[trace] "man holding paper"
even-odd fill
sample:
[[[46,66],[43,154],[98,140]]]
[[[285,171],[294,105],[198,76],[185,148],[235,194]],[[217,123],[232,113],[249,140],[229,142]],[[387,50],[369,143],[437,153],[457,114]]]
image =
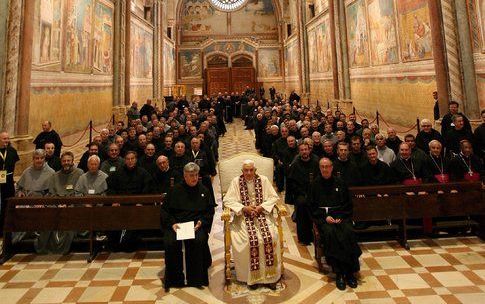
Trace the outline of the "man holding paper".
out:
[[[258,284],[267,284],[269,288],[274,289],[281,276],[281,270],[282,256],[279,245],[277,229],[273,212],[276,203],[279,198],[271,183],[267,177],[256,174],[256,170],[254,162],[250,160],[245,160],[242,167],[242,175],[234,178],[224,198],[224,206],[229,208],[236,214],[231,224],[231,238],[237,281],[246,282],[250,289],[256,288]]]
[[[165,260],[165,269],[164,286],[167,293],[170,287],[181,287],[188,286],[201,288],[208,285],[208,269],[212,263],[208,242],[208,232],[211,228],[214,212],[215,204],[211,201],[209,191],[198,181],[200,168],[197,164],[190,162],[184,166],[184,182],[176,185],[169,191],[162,206],[161,216],[162,226],[164,230]],[[182,240],[185,245],[185,263],[182,251]]]

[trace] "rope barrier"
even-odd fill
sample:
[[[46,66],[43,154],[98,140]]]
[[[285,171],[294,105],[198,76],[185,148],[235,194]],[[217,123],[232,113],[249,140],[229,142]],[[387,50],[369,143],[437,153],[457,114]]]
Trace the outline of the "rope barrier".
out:
[[[82,135],[80,137],[75,143],[68,145],[63,144],[62,146],[66,148],[70,148],[78,144],[83,138],[87,132],[90,128],[91,124],[91,121],[83,131]],[[111,125],[113,118],[113,116],[110,116],[106,123],[106,128],[107,128]],[[100,133],[99,131],[94,128],[94,126],[92,126],[91,129],[91,131],[96,131],[94,132]]]
[[[108,128],[111,124],[112,120],[112,116],[111,116],[106,123],[106,128]],[[92,127],[93,131],[94,131],[99,134],[101,132],[99,131],[98,130],[94,128],[94,126]]]
[[[74,143],[70,145],[67,145],[63,144],[63,147],[70,148],[78,144],[83,138],[89,128],[89,123],[88,125],[84,130],[82,134],[78,140]]]
[[[408,127],[404,127],[408,129],[402,130],[396,130],[396,133],[402,134],[406,134],[415,129],[417,129],[417,124],[415,124],[413,125]],[[385,119],[382,115],[383,114],[379,113],[379,119],[381,119],[384,124],[389,128],[393,128],[396,129],[396,128],[390,125]],[[356,109],[354,113],[356,114],[356,115],[360,120],[364,119],[368,119],[367,118],[362,116]],[[377,121],[377,117],[376,117],[371,121],[369,121],[369,124],[371,124]]]
[[[407,130],[403,131],[397,131],[396,129],[396,133],[399,133],[404,134],[409,132],[412,131],[412,130],[417,128],[417,127],[416,123],[415,125],[408,127],[405,128],[409,128]],[[380,117],[384,123],[388,128],[389,128],[393,127],[387,123],[387,122],[382,115],[381,113],[380,116]],[[395,129],[394,126],[393,128]]]
[[[368,118],[366,118],[360,115],[356,109],[355,112],[356,116],[357,116],[361,119],[359,120],[366,119],[368,120]],[[377,118],[377,117],[375,118],[371,121],[369,121],[369,124],[371,124],[375,122],[376,122]]]

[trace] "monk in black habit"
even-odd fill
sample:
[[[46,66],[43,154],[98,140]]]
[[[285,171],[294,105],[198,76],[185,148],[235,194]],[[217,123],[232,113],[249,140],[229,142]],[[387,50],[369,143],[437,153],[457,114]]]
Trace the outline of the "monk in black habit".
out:
[[[167,293],[171,287],[182,287],[187,286],[200,288],[209,284],[208,273],[208,269],[212,262],[211,256],[208,244],[208,238],[214,214],[214,209],[216,205],[211,201],[208,189],[198,181],[200,167],[196,164],[191,162],[184,166],[184,181],[174,186],[168,193],[162,206],[161,215],[162,229],[164,230],[165,266],[164,286]],[[176,237],[177,224],[194,221],[195,239],[185,240],[185,277],[184,274],[184,266],[182,250],[182,241],[177,241]]]
[[[52,125],[50,121],[44,121],[42,124],[42,132],[40,132],[34,140],[32,143],[36,145],[35,149],[44,149],[45,143],[48,142],[54,143],[55,147],[55,152],[54,154],[59,157],[61,153],[61,149],[63,144],[61,139],[59,135],[56,131],[52,129]]]
[[[3,235],[4,221],[6,212],[7,202],[7,198],[11,197],[15,195],[14,174],[15,169],[15,165],[20,159],[17,153],[17,150],[10,145],[10,138],[8,133],[3,130],[0,134],[0,174],[5,176],[2,177],[4,178],[0,178],[0,235]]]
[[[306,204],[308,200],[307,199],[310,188],[311,179],[315,178],[318,174],[318,157],[311,153],[310,146],[306,143],[301,143],[299,146],[299,154],[290,165],[287,180],[287,197],[291,203],[295,204],[295,215],[298,241],[303,245],[307,246],[313,241],[312,224],[310,214]]]
[[[358,245],[357,241],[352,228],[352,204],[348,189],[345,183],[339,178],[332,175],[333,165],[331,161],[327,158],[322,158],[319,163],[320,175],[312,182],[309,200],[309,204],[313,219],[319,230],[321,238],[320,241],[327,264],[331,266],[336,275],[336,284],[338,289],[345,290],[347,284],[352,288],[356,288],[358,286],[354,273],[360,271],[359,258],[362,252]]]

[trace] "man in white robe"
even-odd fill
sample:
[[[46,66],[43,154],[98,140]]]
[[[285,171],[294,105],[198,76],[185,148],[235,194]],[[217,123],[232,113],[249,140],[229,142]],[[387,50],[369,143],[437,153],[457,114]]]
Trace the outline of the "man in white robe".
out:
[[[259,284],[267,284],[273,290],[281,276],[281,266],[282,258],[275,218],[273,214],[275,205],[279,198],[268,178],[257,174],[254,161],[248,160],[243,163],[241,176],[234,178],[224,198],[224,207],[230,208],[234,215],[230,228],[232,244],[232,252],[234,259],[237,281],[246,282],[250,288],[255,288]]]

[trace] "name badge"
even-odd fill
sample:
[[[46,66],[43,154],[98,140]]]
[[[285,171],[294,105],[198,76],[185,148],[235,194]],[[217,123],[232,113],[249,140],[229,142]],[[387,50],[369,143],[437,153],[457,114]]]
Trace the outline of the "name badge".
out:
[[[72,184],[68,184],[70,185],[66,185],[66,190],[73,190],[74,188]]]
[[[95,190],[93,189],[89,189],[88,192],[88,194],[94,195],[95,194]]]
[[[115,172],[116,171],[116,167],[115,166],[111,166],[113,167],[110,167],[109,171],[111,172]]]
[[[7,171],[5,170],[1,170],[0,173],[0,184],[5,184],[7,181]]]

